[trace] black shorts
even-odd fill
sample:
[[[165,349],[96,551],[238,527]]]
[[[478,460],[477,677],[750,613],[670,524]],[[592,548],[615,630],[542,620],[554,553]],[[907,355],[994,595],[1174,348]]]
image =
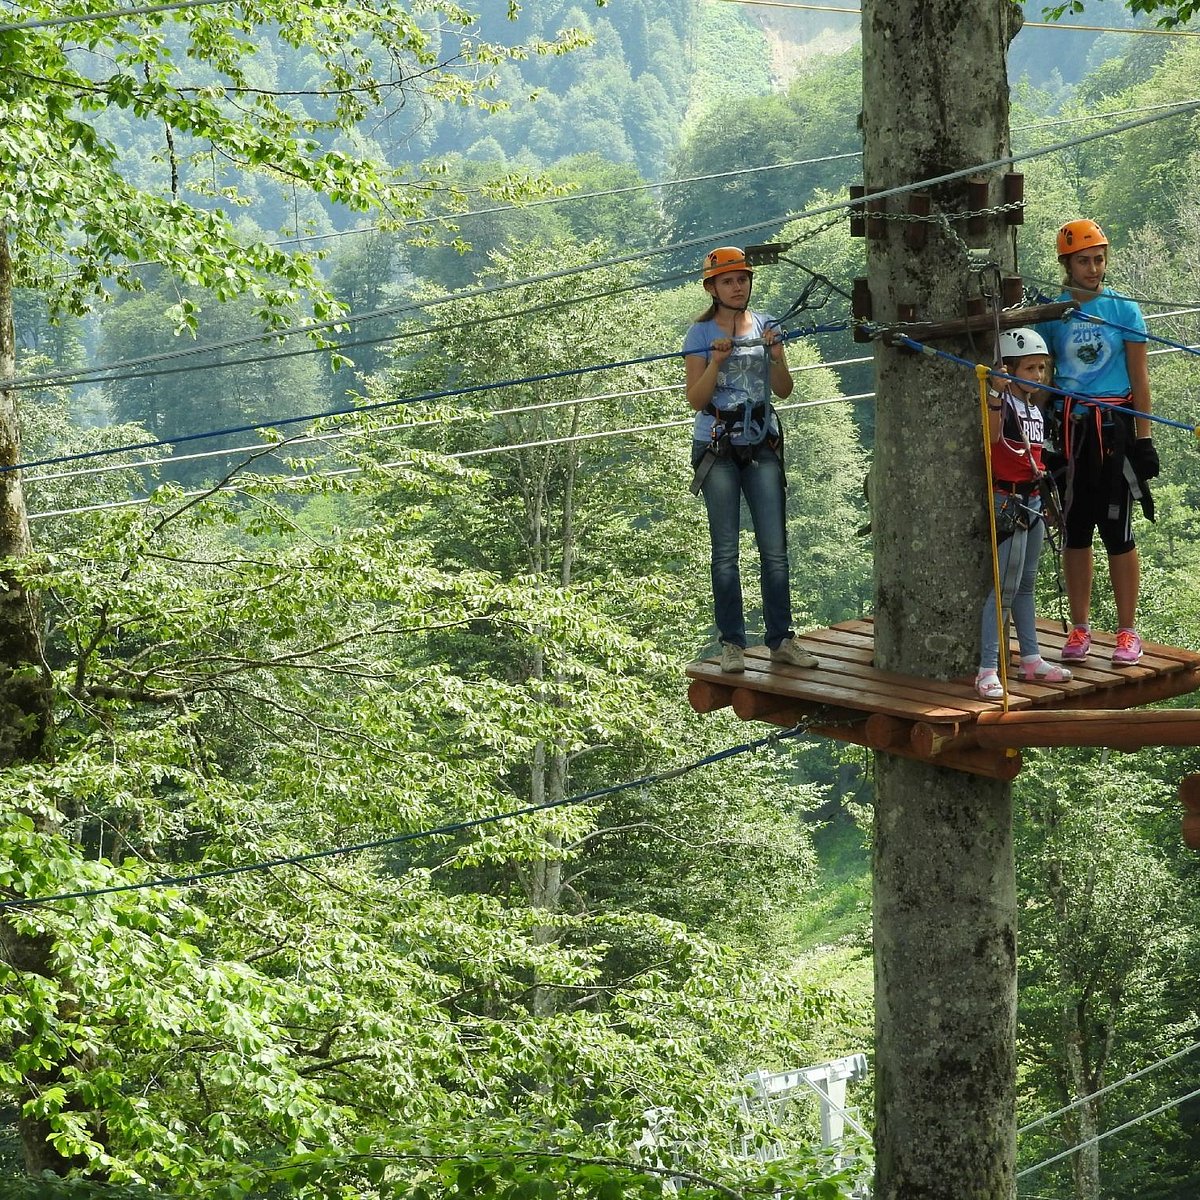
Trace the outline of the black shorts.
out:
[[[1083,549],[1092,547],[1095,533],[1098,529],[1107,554],[1112,557],[1128,553],[1135,548],[1132,526],[1133,498],[1127,486],[1111,499],[1096,489],[1081,488],[1077,485],[1065,517],[1065,530],[1064,545],[1066,549]]]

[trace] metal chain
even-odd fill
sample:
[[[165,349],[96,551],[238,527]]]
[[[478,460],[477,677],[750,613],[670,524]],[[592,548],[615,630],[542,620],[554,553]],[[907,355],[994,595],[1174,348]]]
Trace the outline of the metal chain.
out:
[[[968,219],[978,217],[999,215],[1011,211],[1022,209],[1026,206],[1026,202],[1023,200],[1010,202],[979,210],[950,213],[915,214],[909,213],[896,213],[869,210],[853,214],[868,219],[887,220],[901,222],[919,222],[938,223]]]
[[[895,213],[869,211],[861,214],[863,218],[907,223],[928,223],[937,225],[943,230],[948,240],[956,245],[968,262],[974,261],[971,249],[961,235],[953,228],[951,223],[974,218],[1000,215],[1012,211],[1024,209],[1026,201],[1018,200],[978,210],[951,213],[937,212],[929,214]]]
[[[832,218],[798,235],[790,244],[795,245],[813,238],[845,222],[845,215],[841,212]],[[803,219],[802,213],[797,219]]]

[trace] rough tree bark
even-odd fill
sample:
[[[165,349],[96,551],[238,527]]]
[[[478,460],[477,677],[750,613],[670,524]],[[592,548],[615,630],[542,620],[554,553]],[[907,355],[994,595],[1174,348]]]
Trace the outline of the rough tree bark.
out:
[[[19,471],[0,470],[0,767],[35,760],[48,754],[51,729],[52,685],[42,651],[40,613],[36,598],[28,593],[12,565],[31,551],[30,533]],[[14,280],[6,229],[0,224],[0,467],[11,468],[20,461],[20,433],[16,391],[4,385],[15,377]],[[19,932],[6,920],[0,919],[0,950],[7,964],[16,971],[51,977],[55,974],[52,940]],[[18,1121],[26,1168],[31,1175],[49,1171],[61,1174],[80,1164],[60,1154],[49,1140],[51,1130],[47,1119],[22,1115]],[[60,1081],[60,1063],[27,1074],[27,1092],[31,1098],[45,1087]],[[51,824],[39,815],[38,819],[47,830]]]
[[[0,749],[0,766],[38,757],[44,750],[49,731],[50,685],[42,666],[39,617],[36,605],[8,564],[27,555],[32,545],[19,472],[8,469],[20,461],[20,434],[15,391],[3,385],[15,375],[14,291],[13,270],[5,228],[0,224],[0,469],[0,521]]]
[[[1014,1044],[1016,984],[1016,900],[1010,785],[881,754],[876,756],[874,883],[876,1015],[876,1196],[882,1200],[1006,1200],[1015,1192]],[[979,613],[987,585],[982,437],[975,376],[960,365],[876,346],[876,444],[871,491],[875,555],[876,666],[909,674],[945,678],[973,673],[977,658]],[[868,194],[992,162],[1009,152],[1006,45],[1019,27],[1020,16],[994,0],[863,0],[864,178]],[[1013,265],[1002,217],[992,216],[983,231],[969,234],[964,221],[926,224],[924,246],[904,234],[915,226],[887,219],[868,240],[868,277],[875,321],[955,318],[980,290],[964,241],[1010,271]],[[961,213],[973,208],[967,179],[930,188],[933,215]],[[937,348],[981,362],[990,358],[992,337],[985,337],[976,356],[968,339],[942,341]],[[988,206],[1002,203],[1001,171],[987,174]],[[908,213],[907,195],[887,201],[889,214]]]

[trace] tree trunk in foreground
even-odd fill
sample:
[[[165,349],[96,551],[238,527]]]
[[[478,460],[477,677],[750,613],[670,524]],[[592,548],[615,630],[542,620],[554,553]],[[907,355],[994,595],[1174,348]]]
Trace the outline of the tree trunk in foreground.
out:
[[[1015,1190],[1014,1048],[1016,983],[1016,898],[1010,785],[882,754],[876,756],[874,899],[876,1014],[876,1197],[880,1200],[1010,1200]],[[964,366],[876,345],[876,446],[871,488],[875,557],[875,664],[883,669],[942,679],[973,674],[977,664],[980,611],[989,581],[981,420],[976,376]],[[1008,7],[989,0],[863,0],[864,178],[868,194],[992,161],[1008,152],[1008,111],[1005,48],[1015,26]],[[914,224],[885,219],[868,240],[868,275],[875,322],[961,317],[980,284],[964,246],[985,247],[994,263],[1013,269],[1003,217],[991,216],[981,231],[970,233],[964,220],[923,224],[924,246]],[[987,174],[985,205],[963,179],[929,189],[933,215],[961,213],[1002,203],[1002,172]],[[967,338],[940,340],[936,348],[974,361],[992,362],[995,338],[977,337],[977,352]],[[887,199],[888,215],[908,213],[908,195]]]
[[[0,630],[0,768],[37,759],[48,753],[53,692],[42,652],[39,606],[6,563],[29,554],[31,541],[19,472],[0,470],[0,560]],[[20,462],[20,431],[15,391],[4,385],[15,376],[15,339],[13,317],[13,274],[6,229],[0,224],[0,467],[8,468]],[[8,921],[0,918],[0,950],[10,970],[51,977],[55,972],[51,939],[18,932]],[[63,1174],[76,1164],[59,1153],[48,1139],[52,1130],[47,1119],[22,1115],[18,1121],[27,1172],[34,1175],[47,1171]],[[62,1079],[59,1063],[29,1073],[18,1099],[29,1099]]]
[[[50,689],[42,667],[39,608],[6,565],[0,565],[0,766],[36,758],[43,752],[49,728]],[[15,392],[3,385],[15,375],[15,339],[13,319],[13,279],[6,232],[0,224],[0,468],[8,468],[20,461],[20,435]],[[4,469],[0,474],[0,560],[24,558],[32,547],[19,473]]]

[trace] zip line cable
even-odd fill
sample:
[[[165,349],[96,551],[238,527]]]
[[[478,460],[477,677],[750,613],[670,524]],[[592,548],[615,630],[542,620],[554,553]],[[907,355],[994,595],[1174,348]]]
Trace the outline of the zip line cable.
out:
[[[507,387],[520,386],[683,357],[683,351],[670,351],[621,360],[544,372],[515,379],[468,385],[379,401],[351,408],[331,409],[318,412],[243,424],[213,431],[206,431],[132,443],[119,447],[110,447],[55,456],[0,467],[0,474],[34,467],[51,465],[149,449],[220,436],[226,436],[329,418],[346,417],[415,403],[499,390]],[[846,328],[847,322],[837,322],[786,333],[784,339]]]
[[[1188,1046],[1086,1096],[1080,1098],[1017,1129],[1018,1135],[1022,1135],[1056,1118],[1072,1111],[1078,1107],[1094,1102],[1112,1091],[1161,1067],[1167,1065],[1200,1049],[1200,1042],[1196,1042]]]
[[[1017,1172],[1014,1178],[1019,1179],[1030,1175],[1079,1151],[1155,1116],[1159,1115],[1200,1095],[1200,1087],[1188,1093],[1175,1098],[1147,1112],[1141,1114],[1109,1130],[1093,1136],[1030,1167]]]
[[[216,363],[203,363],[191,368],[110,374],[115,371],[252,345],[302,334],[313,334],[436,307],[456,300],[483,297],[536,282],[547,282],[604,265],[592,264],[586,267],[571,269],[536,278],[476,287],[463,293],[447,294],[424,301],[404,301],[377,309],[281,330],[215,341],[96,366],[14,378],[7,386],[16,391],[45,386],[81,386],[89,384],[106,384],[194,369],[203,370],[240,366],[315,353],[330,353],[360,345],[372,345],[407,337],[461,328],[467,323],[459,322],[401,334],[394,332],[377,338],[351,342],[316,345],[299,350]],[[478,319],[469,324],[483,324],[640,289],[694,276],[692,272],[677,272],[620,287],[608,288],[603,291]]]
[[[1113,33],[1118,34],[1146,34],[1162,36],[1200,36],[1200,32],[1170,29],[1131,27],[1110,27],[1068,24],[1059,22],[1039,22],[1025,21],[1021,28],[1036,28],[1060,31]],[[788,0],[722,0],[722,2],[748,6],[772,7],[805,11],[830,12],[861,16],[861,9],[792,2]]]
[[[500,417],[572,407],[601,400],[644,397],[674,390],[682,390],[682,384],[667,384],[655,387],[611,392],[494,410],[476,411],[383,426],[372,430],[350,429],[299,436],[268,443],[256,443],[178,456],[166,455],[131,463],[111,464],[66,471],[27,475],[23,481],[27,484],[109,473],[227,456],[240,453],[259,453],[311,443],[325,443],[372,435],[376,436],[434,426],[444,426],[472,420],[490,420]],[[813,369],[807,366],[795,370]]]
[[[441,224],[478,216],[523,211],[529,208],[596,199],[697,183],[717,181],[743,176],[862,157],[862,151],[858,150],[808,159],[794,160],[665,180],[651,181],[607,189],[543,197],[519,203],[509,203],[487,208],[435,214],[382,225],[377,224],[316,234],[298,235],[266,242],[267,246],[278,247],[398,230],[402,228]],[[150,259],[126,264],[131,268],[158,265]],[[1019,129],[1038,127],[1032,125],[1015,127]],[[1146,111],[1149,109],[1131,109],[1126,112]],[[59,278],[70,278],[69,273]]]
[[[201,371],[235,368],[323,353],[337,353],[362,346],[371,346],[480,326],[553,311],[597,299],[608,298],[632,291],[644,290],[682,279],[694,280],[694,271],[685,271],[636,281],[629,284],[474,318],[469,321],[448,322],[405,331],[395,331],[375,337],[307,346],[302,348],[219,362],[204,362],[169,368],[159,368],[63,382],[59,386],[102,385],[144,378],[152,378]],[[382,309],[346,321],[351,324],[386,316],[396,316],[422,307],[421,302],[405,302],[394,310]],[[221,343],[208,343],[135,361],[152,363],[165,357],[176,358],[225,347]],[[254,335],[241,343],[256,342],[283,335]],[[116,363],[107,368],[79,369],[79,375],[115,368]],[[497,284],[491,291],[503,291],[516,284]],[[24,390],[32,385],[23,384],[15,390]]]
[[[439,458],[458,460],[500,453],[601,440],[609,438],[690,426],[693,418],[684,418],[623,429],[605,430],[515,444],[506,444],[438,455]],[[153,502],[153,494],[74,508],[30,513],[28,519],[32,521],[65,516],[142,507]],[[366,468],[357,466],[327,471],[315,471],[308,474],[264,477],[281,491],[291,484],[349,477],[363,473]],[[828,405],[874,399],[874,391],[773,406],[778,413]],[[243,485],[230,482],[220,487],[205,487],[184,492],[180,499],[191,500],[221,492],[230,493],[244,490]],[[376,470],[392,469],[406,464],[398,461],[373,464]],[[261,452],[263,447],[250,447]]]
[[[98,21],[156,14],[185,9],[228,5],[235,0],[174,0],[174,2],[126,9],[115,9],[99,12],[82,13],[65,16],[12,23],[0,24],[0,33],[14,32],[66,25],[86,24]]]
[[[862,157],[862,150],[856,150],[838,154],[664,180],[651,181],[615,188],[544,197],[518,204],[513,203],[486,208],[436,214],[382,225],[374,224],[347,229],[282,238],[265,243],[272,248],[367,235],[410,227],[453,222],[477,216],[520,211],[524,209],[655,190],[696,183],[718,181],[736,177]],[[1065,125],[1077,125],[1096,120],[1170,108],[1178,101],[1123,109],[1102,111],[1085,115],[1012,126],[1011,132],[1018,133]],[[152,260],[129,263],[130,268],[156,265]]]
[[[347,229],[282,238],[265,243],[273,248],[385,232],[404,228],[458,221],[472,217],[587,200],[703,182],[718,181],[736,177],[862,157],[862,150],[842,153],[664,180],[651,181],[615,188],[545,197],[517,204],[513,203],[486,208],[436,214],[382,225],[374,224]],[[1161,110],[1172,107],[1180,101],[1115,110],[1106,110],[1088,114],[1012,126],[1012,134],[1066,125],[1076,125],[1107,118]],[[129,263],[130,268],[156,265],[152,260]]]
[[[676,779],[714,763],[771,746],[806,733],[806,726],[799,724],[788,729],[775,731],[762,737],[715,752],[685,765],[625,782],[492,815],[457,820],[436,827],[320,850],[185,874],[40,896],[0,900],[0,911],[22,909],[68,901],[155,889],[192,886],[218,879],[370,851],[434,837],[445,836],[562,807],[583,804],[618,793]]]
[[[498,286],[478,287],[416,303],[393,306],[360,316],[356,320],[418,309],[422,310],[503,290],[551,282],[590,271],[706,245],[719,240],[739,241],[742,235],[870,204],[875,201],[929,188],[1060,151],[1200,109],[1200,99],[1179,102],[1168,109],[1075,137],[932,177],[867,194],[855,200],[845,199],[708,235],[610,257],[593,264],[561,269]],[[182,355],[339,328],[349,323],[346,316],[197,348],[83,370],[19,377],[7,382],[6,387],[16,389],[73,381],[78,377],[154,361],[162,361]]]
[[[603,364],[541,373],[512,380],[470,385],[455,389],[445,389],[370,403],[347,409],[333,409],[267,421],[246,423],[218,430],[143,441],[124,445],[49,457],[6,467],[0,464],[0,473],[69,462],[172,445],[219,436],[226,436],[329,418],[348,417],[424,401],[437,400],[519,386],[634,365],[639,365],[681,356],[680,350]]]
[[[114,464],[63,471],[36,473],[27,476],[26,483],[46,482],[151,467],[167,463],[176,464],[243,453],[259,453],[302,444],[330,442],[367,435],[363,430],[339,430],[328,433],[308,435],[266,443],[262,442],[181,455],[168,454],[138,462]],[[378,435],[467,420],[487,419],[566,407],[598,400],[651,395],[674,389],[679,385],[664,385],[654,388],[604,393],[535,405],[525,405],[479,413],[475,412],[381,427],[369,432]],[[823,367],[834,368],[871,362],[871,355],[796,366],[792,368],[794,374]],[[1148,356],[1200,351],[1200,345],[1184,345],[1162,338],[1168,347],[1149,351]],[[98,511],[92,505],[79,509],[56,510],[31,514],[31,518],[65,515],[86,511]],[[1150,314],[1147,322],[1199,310]],[[127,448],[113,448],[102,453],[129,452]],[[353,416],[359,409],[344,410],[347,417]],[[511,386],[517,386],[521,381],[515,380]],[[172,445],[169,438],[163,444]],[[31,469],[32,464],[20,469]]]
[[[340,416],[350,418],[357,414],[387,407],[436,399],[445,399],[475,391],[514,387],[572,374],[580,374],[680,356],[681,351],[638,359],[571,369],[546,375],[501,381],[409,397],[403,397],[348,409],[331,410],[320,413],[252,424],[224,430],[206,432],[50,457],[17,464],[0,470],[30,470],[37,467],[56,465],[174,445],[188,441],[271,428],[285,424]],[[204,454],[174,457],[169,455],[145,464],[115,464],[111,470],[126,470],[168,461],[187,461],[204,457],[216,457],[245,452],[275,449],[267,442],[248,446],[215,450]],[[355,436],[352,432],[340,433],[282,440],[276,443],[276,447],[301,442],[330,440],[343,436]],[[1147,335],[1155,340],[1163,342],[1169,348],[1150,353],[1200,352],[1200,347],[1190,347],[1174,341]],[[974,370],[977,364],[913,341],[913,346],[921,346],[924,352],[941,356]],[[796,367],[797,371],[865,362],[869,358],[856,358]],[[785,333],[785,338],[835,331],[838,326],[817,327]],[[100,473],[86,469],[76,472],[63,472],[31,476],[31,482],[41,479],[70,477],[76,474]],[[1194,431],[1196,427],[1151,414],[1151,420]],[[79,511],[97,511],[90,506],[79,510],[54,510],[37,516],[64,515]],[[417,428],[425,422],[398,425],[396,429]],[[994,373],[996,378],[1009,378],[1000,373]],[[1044,390],[1054,393],[1055,389],[1047,385]],[[1150,320],[1169,314],[1154,314]]]
[[[906,335],[893,331],[892,336],[896,343],[927,356],[939,358],[976,371],[980,364],[920,342]],[[1128,409],[1127,405],[1114,403],[1095,397],[1073,392],[1069,392],[1043,383],[1039,389],[1049,394],[1077,401],[1091,407],[1106,410]],[[1154,414],[1138,412],[1138,417],[1154,423],[1185,430],[1200,437],[1200,424],[1191,424]],[[1147,334],[1149,339],[1166,342],[1177,350],[1200,355],[1200,348],[1192,348]],[[1077,310],[1073,310],[1067,315],[1098,324],[1113,325],[1102,318],[1083,314]],[[1022,382],[1000,370],[990,370],[991,378],[1017,382]],[[1119,329],[1124,327],[1112,325]]]
[[[365,435],[364,431],[336,431],[330,434],[315,435],[265,444],[260,443],[193,455],[169,456],[143,463],[116,464],[95,468],[30,476],[29,483],[115,471],[243,453],[262,453],[305,442],[318,442]],[[435,419],[384,427],[373,433],[396,432],[442,424],[449,420],[489,419],[498,416],[573,406],[593,400],[646,395],[677,389],[682,385],[665,385],[656,388],[603,394],[442,419]],[[454,459],[627,435],[683,426],[690,423],[691,417],[679,420],[514,445],[508,444],[441,456]],[[145,506],[153,501],[153,495],[69,508],[29,513],[29,521]],[[843,402],[855,402],[875,398],[874,391],[818,400],[776,405],[780,412]],[[316,472],[279,478],[280,485],[358,474],[365,468],[351,468],[330,472]],[[870,361],[870,356],[797,366],[793,372],[858,364]],[[1199,428],[1150,414],[1151,420],[1196,432]],[[182,498],[196,498],[209,493],[211,488],[186,491]],[[1179,353],[1176,347],[1150,351],[1150,355]],[[960,365],[977,367],[967,360],[947,355]],[[393,462],[378,464],[378,470],[403,465]],[[1001,379],[1013,379],[1002,372],[992,371],[991,376]],[[1200,346],[1180,347],[1200,354]],[[1043,390],[1054,393],[1057,389],[1045,384]],[[225,491],[238,491],[238,485],[230,485]],[[1110,407],[1099,401],[1098,407]],[[914,349],[922,344],[913,342]]]
[[[372,435],[377,436],[435,426],[443,426],[468,421],[491,420],[501,417],[572,407],[601,400],[645,397],[669,391],[683,391],[683,383],[595,394],[494,410],[481,410],[383,426],[370,430],[348,429],[278,440],[272,443],[255,443],[184,455],[167,455],[130,463],[111,464],[65,471],[25,475],[24,483],[33,483],[82,477],[227,456],[239,453],[254,453],[311,443],[326,443]],[[791,366],[793,375],[812,370],[862,364],[872,361],[870,356]]]
[[[341,416],[350,418],[359,413],[373,411],[379,408],[436,399],[450,398],[473,390],[468,388],[460,391],[450,390],[407,398],[400,398],[348,409],[328,410],[318,413],[258,423],[221,430],[182,435],[137,443],[33,460],[8,467],[0,466],[0,474],[14,470],[31,470],[38,467],[57,465],[174,445],[189,441],[273,428],[280,425]],[[259,451],[270,448],[269,444],[260,443],[250,446],[216,450],[203,454],[179,456],[165,455],[154,462],[189,461],[204,457],[215,457],[244,452]],[[575,373],[613,368],[678,356],[678,352],[670,352],[662,355],[616,363],[573,369]],[[485,385],[472,385],[475,390],[521,385],[559,376],[551,375],[545,377],[521,378]],[[1171,349],[1149,352],[1155,354],[1183,351],[1194,353],[1199,349],[1157,337]],[[848,359],[796,368],[797,371],[824,366],[832,367],[869,361],[869,357]],[[352,436],[350,433],[281,440],[276,445],[293,444],[300,442],[328,440],[336,436]],[[31,482],[41,478],[64,478],[76,474],[99,473],[86,470],[31,476]],[[127,470],[135,466],[154,465],[154,463],[139,464],[118,464],[113,466],[112,470]],[[827,331],[818,327],[814,330],[785,334],[785,337],[803,336],[807,333]],[[1153,320],[1173,314],[1154,314],[1147,320]],[[948,356],[962,365],[967,365],[967,360]],[[401,425],[396,428],[415,428],[419,423]],[[72,510],[55,510],[54,515],[61,515]]]

